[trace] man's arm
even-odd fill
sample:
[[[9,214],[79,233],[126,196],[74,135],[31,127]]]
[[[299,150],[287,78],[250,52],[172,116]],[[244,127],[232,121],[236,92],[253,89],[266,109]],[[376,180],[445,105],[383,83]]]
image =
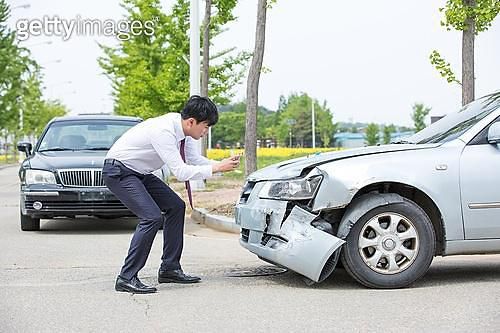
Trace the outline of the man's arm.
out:
[[[156,135],[153,135],[151,142],[155,150],[176,178],[180,181],[195,180],[199,180],[209,178],[212,174],[214,168],[210,165],[189,165],[184,162],[181,157],[175,136],[174,134],[167,131],[162,131]]]
[[[225,159],[221,161],[217,161],[211,160],[201,155],[198,150],[198,141],[191,138],[186,138],[186,159],[188,163],[196,165],[212,165],[212,173],[231,171],[238,168],[240,159],[238,155]]]

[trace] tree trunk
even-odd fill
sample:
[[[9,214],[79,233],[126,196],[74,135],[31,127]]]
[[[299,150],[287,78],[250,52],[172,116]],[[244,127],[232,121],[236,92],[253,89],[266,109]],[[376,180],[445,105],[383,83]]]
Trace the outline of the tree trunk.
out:
[[[245,145],[245,175],[247,176],[251,173],[257,170],[257,158],[256,154],[257,134],[256,128],[257,126],[258,89],[264,53],[267,0],[258,0],[257,18],[254,51],[247,82],[247,97],[246,120]]]
[[[474,82],[474,50],[475,28],[475,24],[474,17],[468,16],[465,22],[465,27],[463,31],[462,46],[462,105],[467,104],[474,100],[475,83]],[[476,7],[476,0],[463,0],[465,6],[472,7]]]
[[[203,23],[203,49],[202,68],[201,87],[200,92],[202,97],[208,97],[209,68],[209,58],[210,36],[210,32],[211,10],[212,0],[205,0],[205,11]],[[208,138],[206,136],[202,138],[202,155],[206,157],[207,155]]]

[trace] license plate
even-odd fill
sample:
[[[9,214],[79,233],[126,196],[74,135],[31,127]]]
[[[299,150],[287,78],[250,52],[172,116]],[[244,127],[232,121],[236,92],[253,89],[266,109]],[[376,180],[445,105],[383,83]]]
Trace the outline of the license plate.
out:
[[[101,192],[81,192],[80,195],[80,200],[85,201],[91,201],[106,200],[108,196],[105,193]]]

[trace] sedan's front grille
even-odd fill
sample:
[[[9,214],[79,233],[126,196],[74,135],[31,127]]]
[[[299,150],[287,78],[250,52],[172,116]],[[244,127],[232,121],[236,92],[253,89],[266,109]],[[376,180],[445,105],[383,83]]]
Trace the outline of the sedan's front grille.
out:
[[[55,211],[72,213],[76,214],[84,212],[101,212],[106,211],[106,212],[127,210],[127,207],[122,204],[119,200],[96,200],[92,201],[42,201],[42,207],[39,212],[53,212]],[[25,203],[25,208],[32,210],[34,209],[33,205],[35,201],[33,200],[26,200]]]
[[[63,170],[58,170],[58,172],[62,185],[70,187],[103,187],[105,186],[102,179],[102,169],[65,169]]]

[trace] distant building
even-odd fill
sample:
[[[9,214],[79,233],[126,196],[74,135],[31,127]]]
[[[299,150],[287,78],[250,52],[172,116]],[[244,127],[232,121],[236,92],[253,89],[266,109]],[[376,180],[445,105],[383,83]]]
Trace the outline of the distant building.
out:
[[[342,133],[334,133],[334,146],[344,148],[352,148],[363,147],[367,145],[364,133],[340,132]],[[415,133],[412,131],[406,131],[404,132],[395,132],[391,134],[391,142],[395,142],[401,140],[410,136]],[[383,134],[381,131],[379,135],[380,139],[379,143],[382,144],[383,142]]]
[[[335,133],[334,136],[334,143],[335,147],[348,148],[352,148],[361,147],[365,146],[365,138],[364,133],[363,133],[362,133],[340,132],[342,133]]]

